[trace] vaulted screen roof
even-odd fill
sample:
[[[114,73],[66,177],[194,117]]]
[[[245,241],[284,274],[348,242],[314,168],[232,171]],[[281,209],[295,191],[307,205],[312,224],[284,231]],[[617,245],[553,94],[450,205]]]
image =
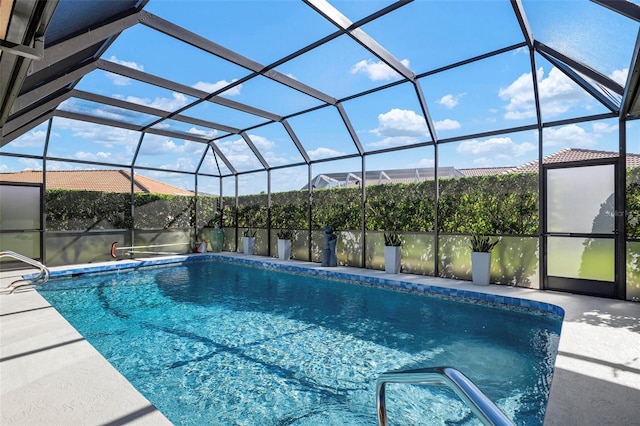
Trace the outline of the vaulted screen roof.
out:
[[[639,4],[627,1],[542,2],[522,0],[502,1],[295,1],[227,2],[128,0],[16,0],[2,3],[0,17],[1,151],[7,161],[21,155],[99,165],[225,176],[395,151],[402,149],[533,130],[558,124],[608,118],[636,118],[640,116]],[[46,147],[24,142],[39,135],[48,132]],[[18,171],[17,166],[7,165],[3,171]]]

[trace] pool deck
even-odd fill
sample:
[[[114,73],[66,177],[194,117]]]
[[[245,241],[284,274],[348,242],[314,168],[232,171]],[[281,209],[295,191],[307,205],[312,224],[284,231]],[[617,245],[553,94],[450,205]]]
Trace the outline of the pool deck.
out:
[[[161,425],[171,423],[119,373],[60,315],[35,290],[24,290],[10,295],[0,290],[0,425],[11,425]],[[290,261],[286,263],[307,267],[435,286],[527,299],[554,304],[564,308],[565,314],[545,421],[545,425],[579,426],[592,425],[640,425],[640,303],[636,303],[554,292],[494,285],[482,287],[463,281],[408,274],[390,275],[380,271],[347,267],[324,268],[316,263]],[[13,281],[29,271],[0,271],[0,289],[4,289]],[[278,259],[229,253],[223,255],[280,263]]]

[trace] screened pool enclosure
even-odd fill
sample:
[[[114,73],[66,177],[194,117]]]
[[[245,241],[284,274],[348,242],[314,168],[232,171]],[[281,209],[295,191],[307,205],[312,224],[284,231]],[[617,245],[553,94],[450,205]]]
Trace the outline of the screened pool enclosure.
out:
[[[640,301],[640,4],[629,1],[323,1],[244,1],[12,0],[0,4],[0,237],[0,250],[16,251],[51,266],[111,260],[110,245],[155,247],[150,254],[188,252],[216,225],[224,231],[223,251],[239,251],[244,230],[256,230],[256,255],[277,256],[277,231],[292,230],[293,259],[320,262],[326,224],[338,230],[338,264],[383,270],[384,231],[398,231],[403,241],[402,272],[470,279],[469,236],[483,233],[500,239],[492,257],[491,282]]]

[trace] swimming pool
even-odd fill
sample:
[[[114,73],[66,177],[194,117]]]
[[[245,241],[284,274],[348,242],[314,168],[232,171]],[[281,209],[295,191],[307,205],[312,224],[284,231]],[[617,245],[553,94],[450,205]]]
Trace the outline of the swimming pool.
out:
[[[558,316],[505,309],[395,291],[211,260],[139,270],[54,279],[38,291],[155,406],[176,425],[226,424],[279,425],[376,424],[375,381],[378,374],[388,370],[450,365],[465,373],[518,424],[542,424],[551,379],[561,323]],[[438,388],[391,384],[387,390],[388,415],[393,424],[473,424],[473,417],[451,392]]]

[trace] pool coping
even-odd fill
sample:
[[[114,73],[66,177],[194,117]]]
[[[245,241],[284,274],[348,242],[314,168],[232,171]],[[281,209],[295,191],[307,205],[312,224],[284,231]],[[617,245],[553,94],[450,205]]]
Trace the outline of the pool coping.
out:
[[[287,261],[266,257],[223,252],[149,259],[129,260],[51,269],[52,277],[67,275],[160,266],[172,263],[213,258],[294,272],[302,272],[339,279],[357,279],[369,284],[397,288],[404,291],[426,292],[448,297],[473,298],[490,303],[501,303],[523,308],[548,312],[564,317],[558,352],[545,420],[545,425],[640,424],[640,358],[637,353],[640,346],[640,307],[637,303],[499,285],[477,286],[465,281],[418,275],[402,274],[392,275],[381,271],[340,266],[331,268],[309,262]],[[66,414],[65,420],[85,415],[84,424],[104,423],[97,414],[83,411],[90,396],[81,392],[74,396],[73,403],[76,412],[69,413],[69,403],[60,411],[36,397],[42,388],[44,379],[60,381],[59,375],[46,375],[35,380],[15,372],[16,365],[10,353],[25,354],[34,343],[31,339],[25,348],[20,349],[20,342],[11,331],[12,313],[18,313],[22,324],[27,319],[36,322],[44,314],[57,314],[54,309],[43,309],[48,304],[36,291],[27,291],[9,296],[0,294],[0,337],[3,342],[0,367],[2,374],[2,405],[1,424],[39,423],[36,419],[49,419],[41,423],[52,423]],[[120,375],[85,341],[64,348],[74,350],[83,343],[83,350],[95,358],[93,368],[104,372],[117,390],[110,393],[117,400],[124,398],[128,405],[114,403],[109,414],[112,419],[126,418],[134,424],[165,424],[166,419],[129,384],[113,378]],[[20,368],[44,368],[37,356],[28,353],[20,358]],[[30,403],[28,413],[18,407],[7,411],[7,404],[18,403],[13,392],[4,390],[18,388],[24,404]],[[46,338],[60,329],[78,333],[58,314],[59,319],[50,325],[55,328],[45,333]],[[8,282],[5,272],[0,272],[0,283]],[[74,375],[72,371],[65,370],[65,374]]]

